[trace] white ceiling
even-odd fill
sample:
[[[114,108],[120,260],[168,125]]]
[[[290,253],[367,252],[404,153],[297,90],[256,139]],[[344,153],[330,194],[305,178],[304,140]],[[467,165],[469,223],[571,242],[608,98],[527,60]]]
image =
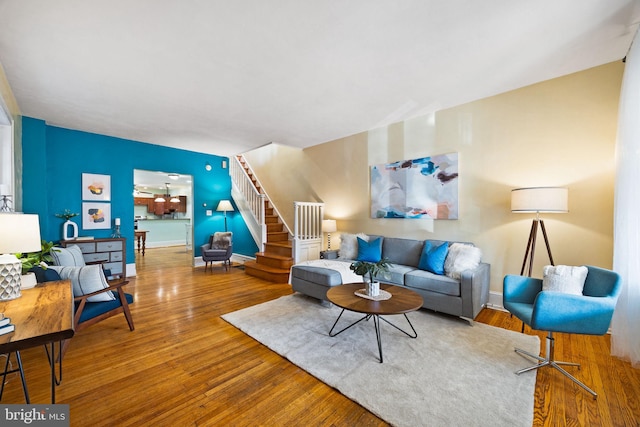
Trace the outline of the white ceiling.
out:
[[[640,20],[640,0],[240,0],[57,0],[0,0],[0,59],[23,115],[43,119],[52,125],[225,156],[244,152],[270,142],[306,147],[624,58]]]

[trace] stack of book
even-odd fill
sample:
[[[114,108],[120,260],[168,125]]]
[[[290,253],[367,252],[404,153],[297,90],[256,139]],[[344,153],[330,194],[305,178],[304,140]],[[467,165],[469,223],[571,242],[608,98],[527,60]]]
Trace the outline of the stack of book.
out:
[[[4,315],[0,313],[0,335],[2,335],[13,332],[15,329],[15,325],[10,323],[10,318],[6,317],[4,317]]]

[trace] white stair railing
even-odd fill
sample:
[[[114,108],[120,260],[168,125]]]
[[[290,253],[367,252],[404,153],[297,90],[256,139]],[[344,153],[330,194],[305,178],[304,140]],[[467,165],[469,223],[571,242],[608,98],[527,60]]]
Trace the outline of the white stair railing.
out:
[[[267,240],[267,227],[265,223],[265,195],[259,193],[237,157],[233,156],[229,163],[232,186],[232,196],[250,232],[261,252],[264,251],[265,244]]]
[[[321,251],[323,238],[322,231],[322,222],[324,214],[324,203],[304,202],[294,202],[294,221],[293,244],[293,251],[294,263],[302,262],[307,260],[318,259]]]

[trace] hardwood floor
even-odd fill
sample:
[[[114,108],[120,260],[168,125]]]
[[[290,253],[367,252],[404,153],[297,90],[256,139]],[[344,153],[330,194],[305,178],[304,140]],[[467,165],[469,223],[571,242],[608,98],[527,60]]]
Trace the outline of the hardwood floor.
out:
[[[219,315],[292,293],[289,285],[271,283],[245,275],[241,268],[224,269],[219,267],[205,273],[203,267],[192,268],[185,247],[147,249],[146,256],[137,259],[138,274],[126,288],[137,300],[131,307],[136,329],[130,333],[123,315],[111,318],[78,333],[73,339],[64,360],[63,382],[57,390],[58,402],[70,404],[71,426],[218,426],[222,425],[257,426],[305,425],[310,426],[386,426],[385,422],[223,321]],[[556,357],[581,363],[584,369],[572,371],[600,394],[597,401],[559,373],[546,369],[538,373],[535,401],[534,425],[603,426],[640,426],[640,370],[631,368],[630,364],[609,356],[609,338],[558,334],[556,342]],[[49,403],[49,371],[43,347],[22,352],[29,391],[34,403]],[[517,331],[521,323],[504,312],[484,310],[477,321]],[[2,403],[24,403],[19,378],[13,373],[7,383]],[[523,367],[529,363],[523,358]]]

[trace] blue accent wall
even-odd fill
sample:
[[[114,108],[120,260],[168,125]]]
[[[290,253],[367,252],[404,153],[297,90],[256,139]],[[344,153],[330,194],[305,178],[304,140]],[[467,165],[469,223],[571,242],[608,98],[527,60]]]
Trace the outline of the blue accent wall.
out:
[[[224,213],[214,211],[212,216],[206,216],[202,203],[207,203],[209,209],[214,209],[220,199],[231,199],[231,182],[228,169],[221,169],[221,162],[229,158],[172,148],[51,126],[38,119],[22,117],[23,168],[23,212],[39,214],[42,239],[58,242],[62,236],[62,225],[64,220],[55,216],[67,209],[80,214],[82,205],[82,173],[102,174],[111,176],[111,219],[121,217],[121,233],[127,240],[127,265],[135,262],[134,243],[133,169],[172,172],[193,176],[193,202],[194,256],[200,256],[200,245],[206,243],[210,234],[216,231],[224,231]],[[253,257],[258,249],[241,215],[236,212],[227,214],[228,229],[234,233],[234,253]],[[113,229],[95,230],[84,230],[79,216],[71,219],[78,224],[79,235],[91,235],[97,238],[110,236]],[[211,171],[204,170],[207,163],[213,166]]]

